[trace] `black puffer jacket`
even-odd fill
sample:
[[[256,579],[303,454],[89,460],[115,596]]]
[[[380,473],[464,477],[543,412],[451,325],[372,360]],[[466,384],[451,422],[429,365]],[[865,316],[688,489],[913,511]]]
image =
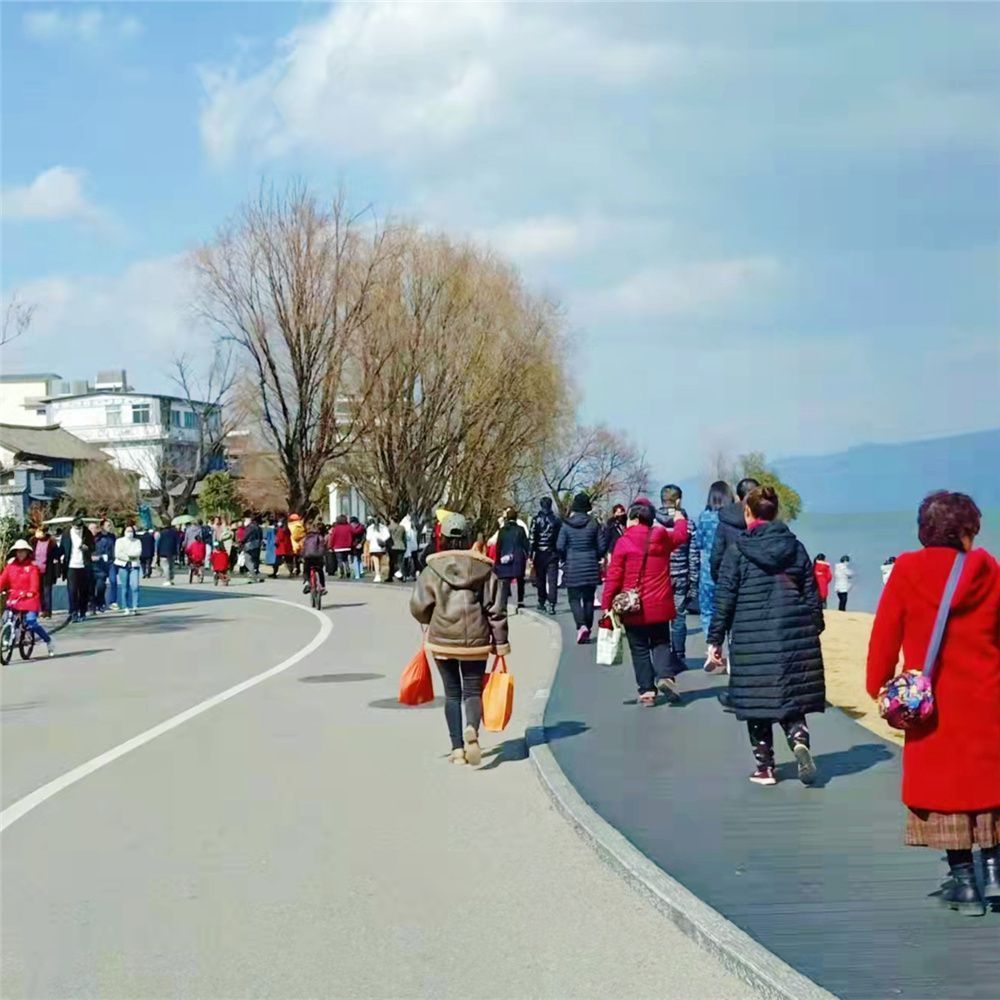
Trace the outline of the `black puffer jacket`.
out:
[[[539,552],[547,552],[554,551],[561,525],[560,518],[550,509],[542,509],[537,512],[532,522],[531,531],[531,555],[536,557]]]
[[[700,567],[700,550],[692,544],[694,533],[694,525],[683,508],[669,508],[661,507],[656,514],[656,521],[665,527],[670,528],[674,526],[674,512],[678,513],[688,520],[689,530],[688,540],[670,552],[670,576],[674,595],[682,599],[688,595],[697,599]]]
[[[735,501],[723,506],[719,511],[719,523],[710,557],[710,569],[712,580],[718,582],[724,556],[732,544],[744,533],[746,526],[744,515],[744,506],[742,501]]]
[[[781,720],[801,714],[825,711],[824,670],[819,637],[823,629],[823,618],[811,562],[803,546],[783,522],[769,522],[741,535],[725,556],[715,595],[715,607],[707,642],[720,646],[727,632],[731,632],[729,706],[740,719],[766,719]]]
[[[599,563],[606,551],[605,534],[596,520],[587,513],[574,512],[565,519],[559,533],[556,545],[563,567],[563,586],[568,587],[596,586],[600,583]]]

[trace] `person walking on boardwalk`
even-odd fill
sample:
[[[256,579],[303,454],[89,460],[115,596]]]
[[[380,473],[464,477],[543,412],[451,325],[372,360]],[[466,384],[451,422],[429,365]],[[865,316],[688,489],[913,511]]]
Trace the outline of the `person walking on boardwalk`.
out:
[[[698,599],[701,626],[703,635],[708,636],[714,605],[715,581],[708,569],[720,521],[719,511],[734,500],[734,494],[728,483],[720,480],[713,483],[709,489],[705,507],[699,516],[694,531],[693,549],[697,551],[699,560]],[[706,663],[706,669],[711,670],[711,664]]]
[[[833,576],[832,570],[826,559],[825,553],[818,553],[814,561],[814,574],[819,595],[822,607],[826,609],[828,599],[830,586]]]
[[[581,492],[573,498],[570,515],[564,520],[558,536],[556,546],[563,568],[563,580],[577,629],[577,642],[581,644],[589,643],[593,626],[595,593],[600,580],[600,564],[606,552],[605,534],[596,520],[591,515],[591,501],[587,494]]]
[[[677,673],[687,669],[686,659],[687,615],[689,609],[697,600],[700,570],[699,551],[690,538],[672,550],[670,573],[676,609],[676,614],[671,623],[672,651]],[[656,515],[658,522],[668,528],[673,527],[676,519],[688,520],[688,515],[681,505],[682,497],[681,487],[668,483],[661,491],[661,507]]]
[[[846,611],[849,591],[851,590],[854,571],[850,564],[850,556],[844,554],[834,568],[834,587],[838,600],[838,608],[841,612]]]
[[[719,525],[712,548],[709,568],[712,579],[717,582],[724,557],[729,548],[744,532],[746,527],[744,511],[745,499],[751,490],[760,486],[759,482],[750,476],[739,481],[736,488],[736,500],[721,507],[719,511]]]
[[[722,666],[721,646],[726,634],[730,633],[730,675],[728,706],[747,726],[757,767],[749,780],[760,785],[776,785],[773,731],[775,721],[781,725],[798,765],[799,779],[809,785],[817,773],[810,749],[810,736],[805,715],[825,711],[825,680],[820,638],[824,623],[812,565],[804,547],[784,523],[776,520],[780,503],[772,486],[754,488],[747,496],[745,507],[746,531],[726,553],[717,585],[714,611],[708,637],[710,662]]]
[[[951,877],[942,890],[941,901],[965,915],[982,915],[985,911],[983,899],[1000,908],[1000,565],[986,550],[972,548],[981,526],[981,511],[968,495],[939,491],[926,496],[919,508],[918,537],[923,549],[899,555],[881,596],[870,637],[867,662],[867,692],[878,699],[881,687],[897,673],[900,650],[907,670],[922,668],[951,573],[958,572],[933,675],[933,716],[906,733],[902,761],[902,802],[907,808],[905,844],[946,851]],[[973,854],[976,845],[982,852],[984,891],[977,885]]]
[[[606,557],[611,556],[617,543],[623,536],[627,528],[628,515],[626,507],[621,504],[615,504],[611,514],[604,526],[605,537]]]
[[[516,511],[512,508],[507,508],[504,515],[504,522],[498,532],[494,568],[494,572],[500,581],[501,589],[501,598],[506,609],[514,583],[517,588],[517,612],[524,608],[524,595],[526,571],[529,554],[529,542],[527,533],[518,520]]]
[[[653,706],[658,692],[675,704],[680,701],[675,682],[677,667],[672,652],[670,624],[676,614],[670,571],[670,558],[673,551],[688,541],[689,528],[685,518],[678,516],[670,529],[656,523],[653,505],[648,499],[641,497],[635,500],[628,512],[626,530],[616,545],[610,560],[602,596],[602,607],[605,615],[611,611],[615,597],[622,592],[633,590],[638,592],[641,604],[637,611],[621,616],[630,650],[637,684],[639,705]]]
[[[539,499],[539,509],[532,521],[530,536],[530,554],[533,565],[537,592],[538,612],[555,615],[556,611],[558,587],[558,556],[556,545],[561,525],[560,519],[553,510],[553,502],[551,497],[545,496]]]
[[[448,513],[443,520],[441,535],[442,550],[428,555],[427,564],[418,577],[410,602],[411,615],[426,628],[426,647],[436,661],[445,691],[445,714],[452,750],[450,757],[452,763],[478,765],[481,761],[479,730],[482,718],[482,688],[489,654],[509,655],[506,607],[489,559],[469,550],[469,532],[465,517],[457,513]],[[464,701],[465,725],[463,730],[462,707]]]

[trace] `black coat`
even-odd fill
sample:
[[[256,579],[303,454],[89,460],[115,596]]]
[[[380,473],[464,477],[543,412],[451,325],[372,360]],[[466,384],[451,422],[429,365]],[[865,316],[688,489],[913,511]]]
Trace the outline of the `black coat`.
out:
[[[180,536],[176,529],[171,526],[166,526],[161,529],[157,545],[157,555],[161,558],[176,558],[180,547]]]
[[[597,586],[600,581],[599,563],[606,553],[606,542],[605,533],[595,519],[588,514],[574,512],[564,520],[557,539],[556,548],[563,566],[563,586],[568,587]]]
[[[606,552],[609,556],[613,554],[614,548],[618,541],[625,533],[627,526],[627,522],[619,522],[612,517],[604,524],[604,532]]]
[[[726,553],[731,545],[744,533],[746,526],[744,515],[744,507],[742,501],[735,501],[723,506],[719,511],[719,523],[710,557],[710,569],[712,580],[718,582],[723,560]]]
[[[68,577],[70,559],[72,552],[72,526],[67,526],[64,530],[60,540],[61,566],[61,571],[64,579]],[[84,568],[89,569],[95,544],[94,535],[85,524],[82,529],[83,558]]]
[[[528,538],[523,528],[515,522],[507,522],[499,529],[496,547],[496,557],[494,565],[494,574],[501,579],[515,579],[525,576],[529,550]]]
[[[720,646],[726,634],[730,633],[730,665],[729,705],[738,718],[782,720],[801,714],[825,711],[825,680],[819,636],[823,629],[823,616],[811,562],[803,546],[783,522],[769,522],[741,535],[725,556],[715,595],[715,606],[707,642]]]
[[[561,519],[550,509],[541,509],[536,513],[531,526],[531,552],[534,557],[540,552],[549,552],[554,551],[561,526]]]

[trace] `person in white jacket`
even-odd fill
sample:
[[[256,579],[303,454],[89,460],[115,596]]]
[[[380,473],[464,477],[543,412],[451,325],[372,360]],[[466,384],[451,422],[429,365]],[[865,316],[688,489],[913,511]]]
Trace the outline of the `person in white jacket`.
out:
[[[142,545],[140,539],[136,536],[134,524],[129,523],[126,527],[123,535],[115,541],[114,557],[123,614],[137,614],[138,607],[141,569]]]
[[[375,522],[374,520],[367,526],[366,537],[370,558],[374,573],[374,583],[389,583],[387,549],[390,537],[390,533],[387,525],[381,521]]]
[[[850,564],[850,555],[843,555],[840,561],[835,565],[833,574],[834,578],[834,588],[837,595],[840,611],[846,611],[848,594],[851,589],[854,572]]]

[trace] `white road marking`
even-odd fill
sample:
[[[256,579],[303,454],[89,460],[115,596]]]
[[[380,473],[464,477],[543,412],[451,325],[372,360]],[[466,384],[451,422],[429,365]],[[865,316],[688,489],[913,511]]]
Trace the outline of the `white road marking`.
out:
[[[0,832],[46,801],[77,782],[134,750],[218,705],[287,670],[315,651],[331,633],[333,625],[329,618],[309,607],[282,599],[255,595],[257,599],[285,605],[310,613],[320,621],[321,626],[316,636],[305,646],[277,665],[245,680],[207,699],[74,768],[16,801],[0,813]]]

